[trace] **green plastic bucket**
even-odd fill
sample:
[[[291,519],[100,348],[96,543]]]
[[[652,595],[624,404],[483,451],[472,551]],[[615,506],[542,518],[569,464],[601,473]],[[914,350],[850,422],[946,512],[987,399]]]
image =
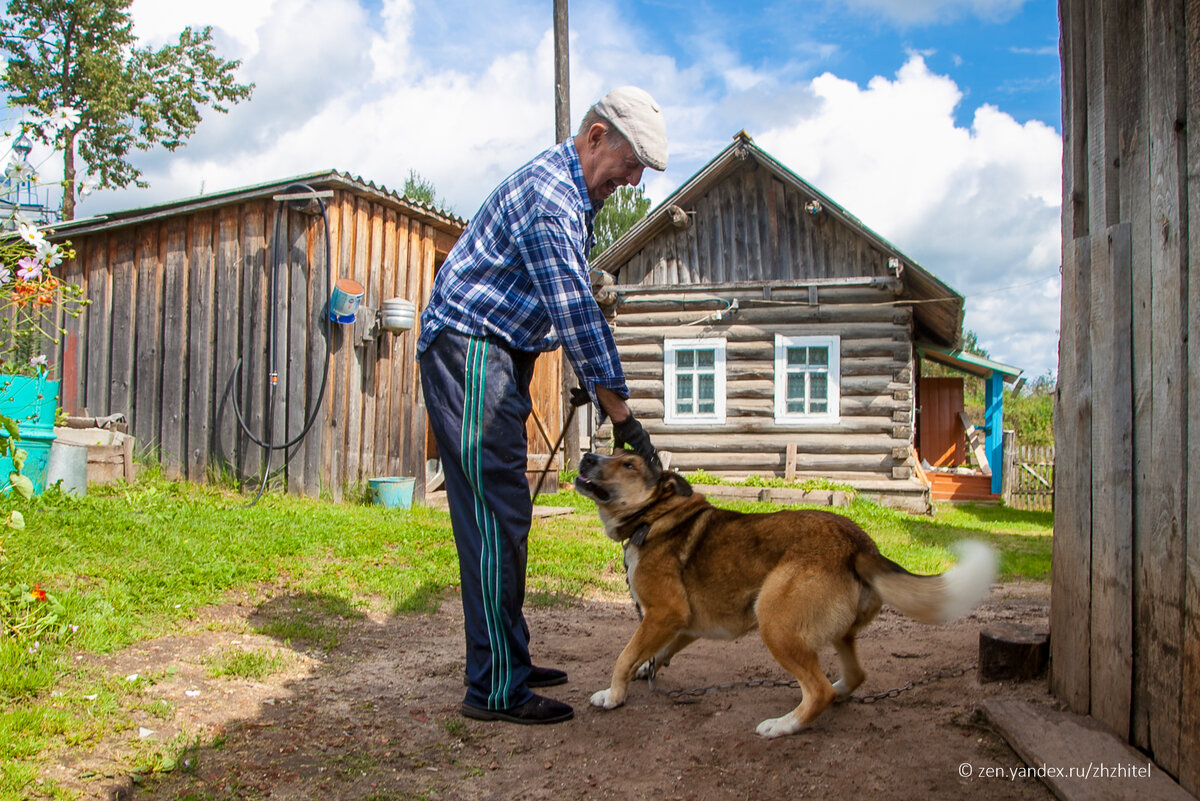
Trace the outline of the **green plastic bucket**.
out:
[[[373,503],[388,508],[398,508],[407,509],[411,507],[416,479],[412,477],[379,477],[368,479]]]

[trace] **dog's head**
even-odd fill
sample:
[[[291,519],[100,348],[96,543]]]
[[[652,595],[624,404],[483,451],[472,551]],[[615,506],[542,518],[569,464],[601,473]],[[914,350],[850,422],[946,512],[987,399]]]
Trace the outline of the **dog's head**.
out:
[[[690,485],[680,474],[667,470],[655,470],[641,457],[631,452],[617,453],[612,456],[589,453],[583,456],[574,486],[579,493],[595,501],[610,537],[616,538],[615,533],[620,524],[657,503],[671,497],[686,497],[694,494]]]

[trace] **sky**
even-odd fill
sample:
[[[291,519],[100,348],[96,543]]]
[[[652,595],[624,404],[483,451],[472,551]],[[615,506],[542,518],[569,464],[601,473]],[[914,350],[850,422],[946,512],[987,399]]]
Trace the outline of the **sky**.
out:
[[[645,171],[645,191],[655,205],[704,166],[740,131],[966,298],[965,324],[992,358],[1022,369],[1030,379],[1057,370],[1062,142],[1057,7],[1053,0],[578,0],[570,6],[570,108],[573,129],[591,104],[613,86],[635,84],[648,90],[665,110],[670,160],[666,172]],[[172,42],[184,26],[211,26],[220,55],[241,60],[240,79],[256,84],[252,98],[223,115],[210,113],[184,149],[135,154],[149,188],[98,192],[82,200],[76,215],[82,217],[335,168],[399,190],[412,169],[431,182],[456,214],[469,218],[496,183],[554,141],[552,2],[541,0],[133,0],[134,31],[145,45]]]

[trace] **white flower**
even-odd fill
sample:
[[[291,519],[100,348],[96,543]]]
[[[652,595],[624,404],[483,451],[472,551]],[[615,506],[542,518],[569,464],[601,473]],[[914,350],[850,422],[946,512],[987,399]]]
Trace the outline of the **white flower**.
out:
[[[41,244],[35,246],[35,255],[38,260],[43,262],[46,268],[51,269],[60,265],[63,261],[63,253],[61,247],[44,239]]]
[[[0,285],[8,283],[12,276],[12,271],[6,266],[0,263]]]
[[[57,129],[68,129],[73,128],[80,122],[81,116],[79,111],[71,107],[64,106],[57,109],[49,114],[47,120]]]
[[[76,190],[79,198],[83,198],[89,195],[97,188],[98,182],[91,179],[85,178],[76,182]]]
[[[32,225],[23,223],[18,225],[18,228],[21,239],[36,249],[42,247],[46,241],[44,233]]]
[[[11,216],[12,221],[18,226],[27,226],[36,227],[38,224],[37,218],[33,215],[23,210],[18,209],[13,212]]]
[[[36,367],[41,366],[45,366],[47,363],[47,356],[43,354],[37,356],[31,357],[29,361],[30,365]]]
[[[5,168],[5,177],[11,181],[20,182],[28,180],[36,180],[37,177],[35,168],[27,162],[23,160],[19,161],[11,160]]]

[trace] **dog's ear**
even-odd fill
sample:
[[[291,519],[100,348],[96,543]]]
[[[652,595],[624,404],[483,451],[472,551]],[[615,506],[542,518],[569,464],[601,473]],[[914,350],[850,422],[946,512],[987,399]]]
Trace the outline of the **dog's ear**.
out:
[[[693,490],[690,484],[683,476],[676,472],[670,471],[665,471],[659,480],[671,488],[675,494],[681,497],[688,497],[693,494]]]

